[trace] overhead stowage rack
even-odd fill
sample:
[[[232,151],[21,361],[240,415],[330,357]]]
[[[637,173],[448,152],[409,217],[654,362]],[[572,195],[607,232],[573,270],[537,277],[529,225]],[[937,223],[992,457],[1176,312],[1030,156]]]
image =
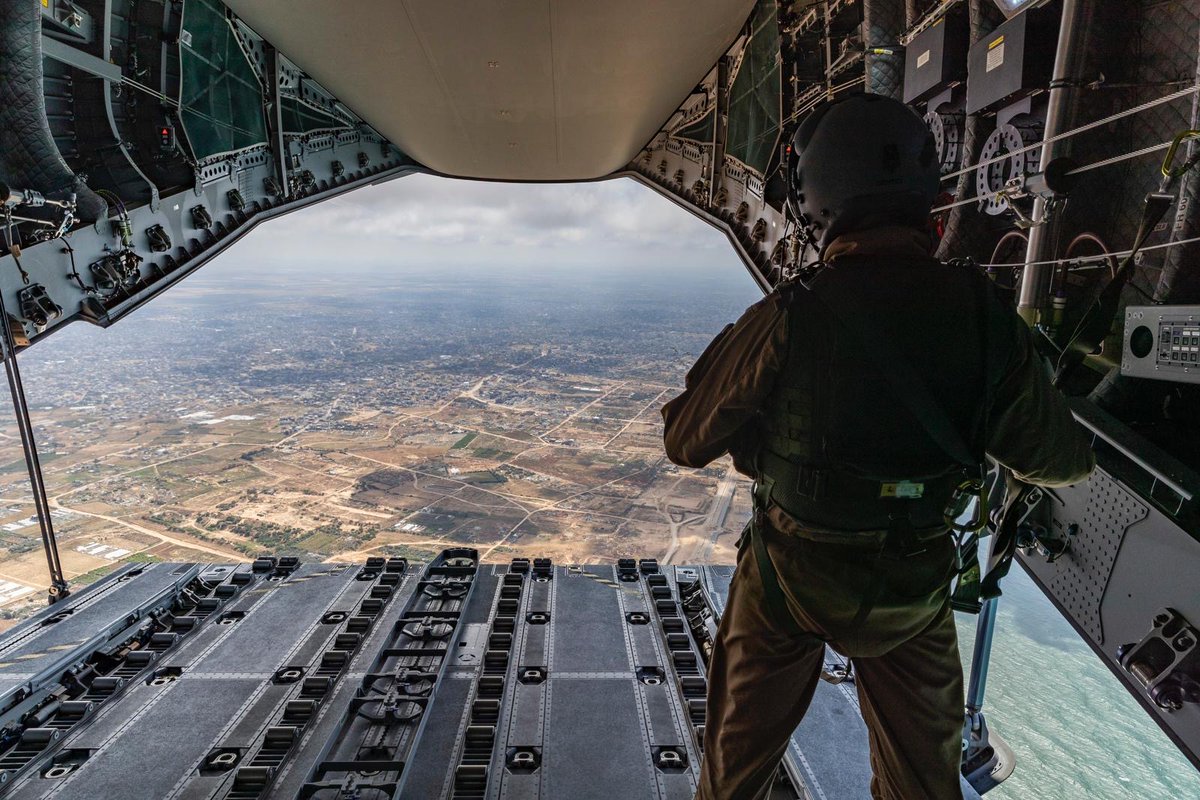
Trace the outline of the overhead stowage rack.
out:
[[[239,44],[222,5],[212,0],[190,0],[185,4],[180,41],[181,79],[180,86],[180,116],[194,157],[198,160],[264,143],[267,139],[263,88],[246,55]]]
[[[292,97],[284,96],[280,99],[282,125],[283,132],[290,134],[303,134],[319,130],[342,129],[349,127],[343,120]]]
[[[776,3],[768,0],[757,4],[750,21],[751,33],[730,91],[727,153],[761,175],[767,170],[779,134],[781,77],[779,58],[779,32]]]
[[[672,133],[673,137],[688,139],[705,144],[711,144],[715,133],[715,111],[710,110],[698,120]]]

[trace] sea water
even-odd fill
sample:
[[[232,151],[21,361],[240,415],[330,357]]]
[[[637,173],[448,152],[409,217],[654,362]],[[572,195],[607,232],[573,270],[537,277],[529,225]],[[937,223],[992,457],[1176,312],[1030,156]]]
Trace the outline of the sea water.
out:
[[[988,793],[986,797],[1055,800],[1135,798],[1142,800],[1200,798],[1200,775],[1019,566],[1014,567],[1003,583],[984,706],[987,723],[1007,741],[1016,754],[1017,770],[1005,783]],[[968,671],[975,630],[975,617],[959,615],[960,648]]]

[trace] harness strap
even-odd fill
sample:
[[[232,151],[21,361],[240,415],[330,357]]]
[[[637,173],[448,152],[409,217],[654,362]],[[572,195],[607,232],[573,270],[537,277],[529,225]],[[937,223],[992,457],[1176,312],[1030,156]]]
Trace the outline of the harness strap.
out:
[[[882,553],[882,548],[872,560],[871,577],[861,599],[860,604],[855,616],[848,625],[843,636],[857,631],[874,608],[883,584],[883,578],[879,565],[880,557]]]
[[[1137,254],[1150,234],[1175,200],[1175,195],[1163,191],[1146,194],[1141,220],[1132,246],[1113,275],[1094,300],[1079,322],[1063,350],[1058,362],[1054,379],[1054,386],[1062,386],[1066,379],[1084,359],[1088,355],[1096,351],[1111,327],[1118,310],[1123,290],[1133,276]],[[1169,185],[1170,180],[1164,180],[1164,185]]]
[[[973,437],[977,443],[969,443],[919,374],[914,371],[904,356],[886,339],[867,343],[863,331],[870,329],[854,304],[836,284],[826,287],[827,298],[812,290],[809,295],[828,312],[863,352],[875,352],[881,371],[929,437],[946,455],[970,474],[974,472],[975,480],[963,483],[955,494],[970,486],[978,491],[981,512],[976,523],[979,530],[987,524],[984,483],[985,468],[983,450],[987,442],[987,422],[992,400],[991,374],[988,369],[990,316],[987,312],[986,284],[980,282],[981,343],[984,360],[984,407]],[[954,520],[947,520],[950,528],[966,539],[957,539],[959,572],[951,603],[956,609],[977,614],[981,608],[980,598],[999,596],[999,581],[1008,571],[1015,550],[1016,522],[1003,532],[1004,520],[1015,515],[1005,513],[997,530],[997,540],[990,571],[982,578],[977,551],[978,537],[967,535],[974,532],[959,528]]]
[[[1027,498],[1034,487],[1015,480],[1008,471],[1004,470],[1006,477],[1006,493],[994,534],[995,538],[988,564],[988,570],[984,574],[978,556],[978,536],[968,536],[959,543],[958,552],[963,562],[960,567],[959,576],[951,598],[951,605],[955,610],[978,614],[982,607],[982,601],[1001,596],[1000,581],[1008,574],[1017,549],[1019,527]]]
[[[843,635],[855,632],[865,621],[874,607],[884,583],[883,572],[880,568],[880,562],[886,553],[891,559],[897,556],[904,558],[925,551],[921,543],[927,540],[920,537],[906,518],[898,518],[893,520],[884,538],[872,558],[871,577],[864,592],[855,616],[848,625]]]
[[[790,610],[776,570],[767,548],[764,533],[767,523],[767,512],[771,504],[769,481],[764,484],[756,483],[753,494],[754,514],[744,535],[749,536],[749,543],[754,556],[769,613],[786,629],[794,635],[810,636],[821,641],[826,640],[811,631],[805,631]],[[842,632],[842,637],[858,630],[874,608],[884,582],[879,563],[884,553],[892,548],[916,544],[922,541],[904,519],[899,519],[877,545],[871,561],[871,576],[854,617]]]
[[[820,291],[810,290],[809,294],[839,326],[860,353],[874,356],[872,361],[892,386],[898,399],[907,406],[928,437],[955,463],[967,469],[980,469],[982,455],[966,441],[954,422],[924,380],[914,369],[906,358],[887,337],[868,341],[864,332],[871,329],[870,320],[861,316],[862,312],[839,284],[831,284]]]
[[[1018,529],[1022,520],[1027,498],[1035,487],[1017,480],[1006,469],[1006,494],[1001,517],[996,528],[994,544],[987,571],[983,576],[980,586],[981,598],[989,599],[1001,596],[1000,581],[1009,571],[1017,549],[1018,539]]]
[[[981,571],[978,556],[978,536],[971,535],[957,543],[958,563],[958,577],[950,597],[950,605],[953,610],[973,614],[979,613],[983,607],[980,598],[981,589],[980,585]]]
[[[780,584],[779,577],[767,549],[764,533],[767,523],[766,515],[770,500],[772,480],[763,476],[761,470],[756,470],[760,477],[754,484],[752,490],[753,515],[744,535],[749,536],[749,543],[754,556],[768,611],[778,624],[793,636],[811,636],[820,640],[815,634],[804,630],[789,608],[786,596]]]
[[[802,524],[804,530],[836,529],[840,531],[840,540],[884,532],[889,526],[889,519],[899,512],[905,514],[916,524],[944,532],[943,513],[956,487],[962,483],[964,473],[956,468],[942,475],[908,480],[887,480],[863,478],[835,468],[825,469],[795,463],[764,447],[759,447],[757,462],[760,473],[771,476],[771,492],[768,501],[780,507]],[[814,475],[821,479],[814,484],[805,485],[805,477]]]
[[[763,519],[756,513],[756,518],[750,522],[747,532],[750,538],[750,544],[756,563],[768,610],[778,624],[782,625],[792,633],[803,632],[787,605],[787,600],[780,585],[778,575],[767,550],[763,534]]]

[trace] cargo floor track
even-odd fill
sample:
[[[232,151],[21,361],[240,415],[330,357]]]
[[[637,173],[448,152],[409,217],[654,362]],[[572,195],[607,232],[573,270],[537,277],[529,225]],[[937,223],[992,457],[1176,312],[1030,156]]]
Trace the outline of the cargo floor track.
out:
[[[660,567],[656,561],[624,559],[612,565],[564,567],[539,559],[480,566],[474,550],[452,548],[426,565],[379,557],[351,566],[266,557],[246,565],[160,564],[126,567],[0,636],[0,796],[7,800],[125,798],[136,800],[378,799],[621,798],[625,800],[689,800],[695,793],[705,712],[705,662],[732,570],[728,567]],[[867,792],[866,738],[849,684],[822,683],[812,710],[789,749],[772,798],[864,797]]]

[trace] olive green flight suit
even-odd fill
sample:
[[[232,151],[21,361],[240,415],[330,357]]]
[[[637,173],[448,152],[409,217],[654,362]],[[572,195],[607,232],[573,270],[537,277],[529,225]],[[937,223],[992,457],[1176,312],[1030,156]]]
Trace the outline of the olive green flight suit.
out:
[[[709,688],[699,800],[757,800],[765,798],[789,738],[809,707],[823,665],[825,644],[854,659],[856,684],[871,746],[872,797],[890,800],[961,798],[959,772],[964,711],[963,677],[949,595],[955,552],[948,534],[896,545],[896,537],[840,536],[836,530],[801,525],[777,505],[755,517],[791,617],[783,620],[768,603],[753,550],[745,535],[709,667]],[[760,417],[782,370],[789,368],[788,306],[777,291],[750,309],[711,343],[688,375],[685,392],[663,407],[667,456],[680,466],[701,467],[728,452],[741,472],[756,478],[755,446]],[[1014,350],[1007,363],[988,422],[987,453],[1026,482],[1050,486],[1076,483],[1095,467],[1089,442],[1036,357],[1028,331],[1012,313]],[[924,232],[892,226],[840,236],[824,253],[828,264],[845,255],[909,258],[929,255],[930,240]]]

